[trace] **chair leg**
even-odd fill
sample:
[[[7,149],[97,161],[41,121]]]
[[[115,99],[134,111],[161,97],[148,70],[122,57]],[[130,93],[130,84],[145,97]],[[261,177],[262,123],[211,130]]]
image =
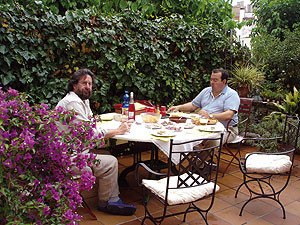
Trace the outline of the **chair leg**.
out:
[[[243,205],[240,211],[239,217],[240,216],[242,216],[242,213],[246,205],[253,200],[260,198],[265,198],[270,199],[275,201],[281,206],[283,214],[283,219],[286,219],[286,215],[284,207],[280,201],[274,198],[270,197],[265,197],[257,196],[252,198],[251,198],[246,201]]]
[[[233,160],[235,160],[239,161],[238,156],[237,158],[238,153],[240,156],[240,149],[238,148],[236,153],[234,154],[228,147],[226,143],[226,147],[224,144],[224,147],[227,151],[229,153],[222,153],[225,154],[232,156],[232,157],[228,164],[223,172],[222,176],[223,178],[225,174],[230,166],[233,162]]]
[[[81,194],[79,195],[81,196],[83,203],[83,210],[90,214],[93,218],[95,220],[97,220],[97,218],[93,212],[92,212],[90,208]]]

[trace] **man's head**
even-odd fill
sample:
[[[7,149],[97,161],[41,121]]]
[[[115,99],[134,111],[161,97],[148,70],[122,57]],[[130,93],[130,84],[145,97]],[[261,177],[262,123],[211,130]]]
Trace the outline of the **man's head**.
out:
[[[227,70],[221,69],[215,69],[212,71],[210,83],[214,93],[219,93],[225,88],[228,78],[229,75]]]
[[[85,100],[90,98],[92,93],[92,88],[95,84],[95,76],[90,70],[86,69],[79,69],[73,74],[68,84],[68,92],[72,91],[76,93],[82,100]]]

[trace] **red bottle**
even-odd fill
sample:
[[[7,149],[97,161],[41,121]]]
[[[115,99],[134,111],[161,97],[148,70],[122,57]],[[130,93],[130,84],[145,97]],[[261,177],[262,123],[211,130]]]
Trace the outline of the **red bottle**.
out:
[[[128,118],[129,122],[131,120],[135,120],[135,108],[134,101],[133,92],[131,92],[130,95],[130,99],[128,113]]]

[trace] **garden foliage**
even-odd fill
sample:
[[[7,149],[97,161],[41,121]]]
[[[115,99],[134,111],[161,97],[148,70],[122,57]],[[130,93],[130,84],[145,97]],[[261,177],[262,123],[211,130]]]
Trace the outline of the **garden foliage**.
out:
[[[15,89],[9,89],[6,93],[0,87],[0,208],[0,224],[73,224],[81,218],[75,211],[82,202],[79,191],[91,189],[95,179],[91,172],[83,170],[87,165],[98,163],[93,154],[83,154],[82,151],[86,149],[91,149],[98,145],[103,144],[101,138],[95,142],[94,139],[93,125],[86,123],[73,123],[74,115],[69,112],[62,112],[62,109],[53,110],[49,110],[45,104],[30,106],[23,95],[20,95]],[[69,126],[69,133],[67,134],[58,130],[57,121]],[[74,181],[73,176],[75,175],[72,169],[73,166],[77,166],[81,174],[80,178],[81,182]]]
[[[252,51],[256,59],[261,62],[268,82],[266,87],[271,89],[280,93],[285,90],[292,91],[295,85],[299,90],[300,86],[300,35],[300,0],[251,0],[251,2],[255,8],[255,19],[250,22],[255,24],[255,26],[251,33],[252,39],[251,38]]]
[[[97,78],[92,107],[98,113],[111,111],[114,104],[120,103],[125,89],[133,91],[137,99],[149,100],[155,104],[166,105],[189,101],[198,94],[201,89],[209,84],[210,72],[215,68],[225,68],[230,69],[232,64],[244,61],[248,56],[237,42],[231,41],[230,32],[223,23],[224,15],[220,14],[219,22],[213,23],[204,20],[196,25],[189,24],[179,15],[150,19],[145,19],[140,12],[124,11],[117,15],[105,16],[92,9],[85,9],[67,12],[64,16],[54,14],[42,5],[31,5],[30,9],[15,5],[1,5],[0,14],[0,65],[1,85],[6,89],[10,87],[29,94],[29,102],[43,102],[53,107],[64,96],[68,78],[77,68],[89,68],[96,74]]]

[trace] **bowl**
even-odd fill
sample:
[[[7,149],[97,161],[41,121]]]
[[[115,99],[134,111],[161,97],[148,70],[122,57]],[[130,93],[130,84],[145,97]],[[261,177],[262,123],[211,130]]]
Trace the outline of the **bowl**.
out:
[[[173,117],[169,117],[169,120],[176,123],[185,123],[187,119],[186,117],[172,116]]]
[[[141,116],[142,120],[146,123],[157,123],[161,117],[161,114],[156,113],[152,112],[148,112],[146,113],[142,113]]]

